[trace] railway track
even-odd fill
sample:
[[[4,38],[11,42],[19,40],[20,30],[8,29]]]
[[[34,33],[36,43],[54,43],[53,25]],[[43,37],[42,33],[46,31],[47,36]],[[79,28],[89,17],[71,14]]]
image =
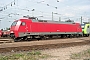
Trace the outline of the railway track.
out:
[[[15,41],[9,37],[0,37],[0,44],[2,44],[2,43],[13,43]],[[30,41],[42,41],[37,39],[32,39],[30,40],[29,38],[28,40],[21,40],[17,42],[25,42],[26,41],[30,42]],[[55,40],[55,39],[71,39],[71,38],[57,38],[57,37],[55,37],[50,39],[46,39],[46,40]],[[80,38],[80,37],[79,38]],[[73,38],[72,38],[73,39]]]
[[[8,38],[0,38],[0,44],[5,43],[10,43],[14,42],[12,39]]]
[[[20,42],[16,42],[10,43],[0,44],[0,52],[1,54],[6,53],[8,53],[9,51],[9,53],[21,51],[25,51],[38,50],[50,49],[57,48],[62,48],[74,46],[86,45],[90,44],[90,37],[82,37],[84,38],[79,38],[65,39],[61,39],[47,40],[33,41],[28,41]]]

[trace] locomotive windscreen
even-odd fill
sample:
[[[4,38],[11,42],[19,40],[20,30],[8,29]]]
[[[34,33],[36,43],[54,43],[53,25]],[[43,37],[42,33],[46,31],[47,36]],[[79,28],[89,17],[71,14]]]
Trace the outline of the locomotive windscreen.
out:
[[[84,29],[85,24],[81,24],[81,28]]]
[[[11,26],[15,26],[17,23],[17,21],[14,21]]]

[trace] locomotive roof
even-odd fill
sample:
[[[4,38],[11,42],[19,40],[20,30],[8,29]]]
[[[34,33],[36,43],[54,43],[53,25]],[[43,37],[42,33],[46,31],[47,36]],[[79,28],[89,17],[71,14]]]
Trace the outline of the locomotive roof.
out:
[[[85,24],[90,24],[90,22],[82,22]]]
[[[74,24],[76,22],[72,21],[58,21],[46,20],[38,20],[38,18],[36,17],[32,17],[26,18],[26,16],[23,16],[27,19],[25,20],[29,20],[29,19],[33,22],[41,22],[54,23],[61,23],[70,24]],[[24,19],[24,18],[23,17],[23,19]]]
[[[32,22],[42,22],[53,23],[63,23],[72,24],[76,22],[68,22],[62,21],[58,21],[46,20],[38,20],[32,19]]]

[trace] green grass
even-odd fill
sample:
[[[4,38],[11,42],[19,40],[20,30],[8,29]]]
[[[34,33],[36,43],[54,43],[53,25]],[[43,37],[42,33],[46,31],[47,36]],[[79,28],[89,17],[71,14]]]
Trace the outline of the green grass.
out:
[[[23,53],[15,54],[8,56],[0,56],[0,60],[37,60],[46,58],[51,57],[50,55],[42,54],[41,55],[40,51],[31,51],[33,52]]]
[[[90,60],[90,49],[87,50],[79,53],[73,54],[71,55],[71,59],[81,59],[86,60]]]

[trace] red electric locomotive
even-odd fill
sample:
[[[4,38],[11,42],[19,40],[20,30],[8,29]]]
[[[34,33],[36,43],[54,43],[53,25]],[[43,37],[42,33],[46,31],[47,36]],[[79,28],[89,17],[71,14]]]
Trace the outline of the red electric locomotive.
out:
[[[73,35],[74,36],[82,35],[82,29],[79,23],[71,22],[60,22],[62,21],[59,22],[55,21],[57,22],[53,21],[39,20],[34,17],[30,17],[26,19],[20,19],[13,22],[10,29],[10,37],[16,39],[24,39],[31,38],[29,39],[34,38],[43,38],[55,36],[60,36],[62,37],[67,36],[65,37],[69,36],[69,37]]]

